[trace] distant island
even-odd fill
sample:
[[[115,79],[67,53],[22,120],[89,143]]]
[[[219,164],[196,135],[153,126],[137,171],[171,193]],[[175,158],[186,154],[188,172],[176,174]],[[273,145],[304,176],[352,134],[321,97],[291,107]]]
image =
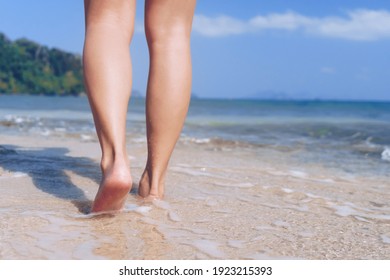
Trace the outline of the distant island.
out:
[[[84,90],[82,71],[82,63],[81,56],[79,55],[63,51],[56,48],[49,48],[27,39],[20,39],[13,41],[9,40],[3,33],[0,33],[0,94],[23,94],[21,93],[40,95],[58,95],[63,96],[72,95],[76,96],[82,94]]]

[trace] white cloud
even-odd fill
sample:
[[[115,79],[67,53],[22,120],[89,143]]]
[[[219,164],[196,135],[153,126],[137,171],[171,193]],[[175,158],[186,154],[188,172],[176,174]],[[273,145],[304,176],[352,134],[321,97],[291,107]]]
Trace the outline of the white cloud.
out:
[[[248,28],[247,23],[231,17],[225,16],[221,16],[214,18],[210,18],[203,15],[196,15],[194,19],[193,30],[203,35],[212,37],[219,36],[224,36],[238,34],[246,33]]]
[[[227,16],[209,17],[202,15],[195,15],[193,28],[194,32],[198,33],[204,36],[214,37],[235,35],[258,32],[269,30],[300,31],[313,35],[353,40],[359,40],[363,41],[378,40],[386,38],[390,38],[390,11],[382,10],[374,10],[360,9],[347,12],[345,17],[340,17],[330,16],[321,18],[304,16],[294,12],[276,13],[265,15],[259,15],[248,20],[242,20]]]
[[[291,12],[288,12],[283,14],[272,14],[265,16],[257,16],[248,21],[249,26],[253,31],[265,29],[275,29],[294,30],[307,25],[310,25],[312,21],[310,18]]]
[[[325,36],[342,38],[356,40],[376,40],[384,38],[390,38],[390,11],[359,10],[348,12],[348,18],[344,19],[340,18],[326,18],[322,20],[320,24],[316,26],[317,30],[313,31],[321,35]]]

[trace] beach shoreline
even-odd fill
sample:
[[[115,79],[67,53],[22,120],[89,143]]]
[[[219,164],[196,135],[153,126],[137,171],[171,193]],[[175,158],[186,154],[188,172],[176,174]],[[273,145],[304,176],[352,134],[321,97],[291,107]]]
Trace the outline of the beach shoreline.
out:
[[[344,172],[336,173],[320,165],[305,165],[293,158],[294,150],[290,153],[276,149],[247,147],[215,143],[198,143],[181,138],[171,161],[167,182],[167,191],[165,200],[146,204],[136,196],[136,184],[127,200],[124,211],[116,215],[91,216],[86,214],[97,189],[100,178],[98,165],[100,153],[96,140],[77,139],[31,135],[3,135],[1,145],[0,176],[0,215],[2,222],[0,229],[0,259],[388,259],[390,255],[389,179],[376,175],[371,177],[352,175]],[[129,137],[128,145],[133,176],[136,183],[141,174],[146,156],[145,143],[132,141]]]

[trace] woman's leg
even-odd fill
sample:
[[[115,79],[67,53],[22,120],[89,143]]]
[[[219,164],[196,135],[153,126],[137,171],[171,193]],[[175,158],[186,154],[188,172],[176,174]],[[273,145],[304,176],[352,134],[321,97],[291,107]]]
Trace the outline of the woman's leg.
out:
[[[118,210],[122,208],[132,184],[126,147],[126,116],[131,90],[131,63],[129,47],[134,29],[135,5],[135,0],[85,0],[86,32],[83,58],[85,82],[99,140],[102,151],[101,167],[103,175],[99,189],[92,207],[92,212]]]
[[[150,67],[147,91],[146,110],[148,146],[148,157],[145,169],[139,184],[139,195],[143,197],[162,198],[164,191],[164,181],[168,163],[177,140],[180,134],[187,112],[190,99],[191,85],[191,75],[190,35],[196,0],[145,0],[145,28],[150,56]]]

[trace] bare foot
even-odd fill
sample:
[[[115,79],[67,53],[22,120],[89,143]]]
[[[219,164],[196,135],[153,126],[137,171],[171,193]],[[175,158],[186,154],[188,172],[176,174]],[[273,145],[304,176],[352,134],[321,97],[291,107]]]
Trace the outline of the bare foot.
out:
[[[128,166],[125,163],[124,165],[114,164],[111,169],[103,173],[103,178],[93,204],[92,207],[91,212],[117,211],[122,209],[126,200],[128,194],[131,189],[132,185],[132,180]]]
[[[139,195],[140,196],[146,200],[150,200],[151,201],[157,199],[161,199],[163,198],[164,190],[164,185],[165,184],[161,183],[155,186],[152,186],[149,175],[147,169],[145,169],[144,173],[143,173],[139,183],[138,193]]]

